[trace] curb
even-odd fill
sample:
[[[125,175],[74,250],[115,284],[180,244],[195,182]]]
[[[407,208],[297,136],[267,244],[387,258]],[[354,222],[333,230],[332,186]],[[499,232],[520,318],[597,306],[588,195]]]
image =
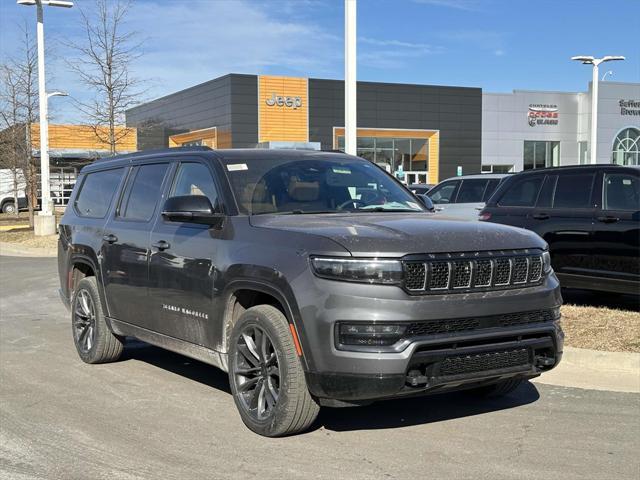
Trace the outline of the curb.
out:
[[[57,248],[48,248],[28,247],[6,242],[0,242],[0,256],[30,257],[57,257]]]
[[[548,373],[544,373],[533,381],[537,383],[586,389],[633,393],[640,393],[640,353],[598,351],[571,347],[565,347],[562,360],[559,366]]]

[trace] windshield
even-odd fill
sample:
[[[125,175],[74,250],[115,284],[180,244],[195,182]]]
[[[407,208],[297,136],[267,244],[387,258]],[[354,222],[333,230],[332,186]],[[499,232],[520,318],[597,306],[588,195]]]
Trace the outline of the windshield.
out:
[[[241,213],[253,215],[260,214],[291,214],[386,211],[424,211],[417,199],[379,168],[365,160],[359,160],[346,157],[297,159],[287,155],[285,158],[269,158],[250,160],[243,159],[243,163],[237,163],[236,159],[226,161],[226,170]]]

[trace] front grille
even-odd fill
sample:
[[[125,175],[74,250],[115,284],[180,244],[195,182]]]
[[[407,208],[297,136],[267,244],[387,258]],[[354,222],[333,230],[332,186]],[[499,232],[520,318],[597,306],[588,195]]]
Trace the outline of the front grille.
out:
[[[497,370],[521,366],[525,366],[530,364],[528,348],[509,350],[494,352],[448,357],[441,362],[439,372],[440,376],[449,376],[474,373],[486,371]]]
[[[550,322],[556,320],[557,316],[553,310],[538,310],[534,311],[521,312],[497,315],[493,316],[471,317],[413,322],[407,326],[406,337],[412,337],[451,333],[468,332],[482,329],[502,327],[507,327],[538,323]]]
[[[518,251],[512,254],[499,253],[475,254],[442,255],[438,258],[434,256],[426,260],[404,260],[405,280],[405,288],[412,293],[441,293],[466,291],[514,288],[533,285],[539,283],[542,278],[542,256],[538,253],[533,254],[528,251]]]

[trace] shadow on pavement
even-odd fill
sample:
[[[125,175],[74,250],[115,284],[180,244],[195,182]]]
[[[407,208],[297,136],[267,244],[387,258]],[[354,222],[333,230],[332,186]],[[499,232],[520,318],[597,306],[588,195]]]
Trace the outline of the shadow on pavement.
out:
[[[204,363],[164,349],[150,345],[135,339],[127,338],[125,349],[120,361],[125,361],[134,359],[148,363],[162,369],[230,394],[228,375],[219,369]]]
[[[344,408],[337,409],[327,408],[322,409],[317,424],[324,426],[327,430],[338,431],[384,429],[433,423],[513,408],[533,403],[539,399],[539,394],[535,386],[529,382],[525,382],[520,388],[508,395],[500,398],[484,398],[471,392],[457,392],[430,396],[384,401],[364,407]]]
[[[324,426],[327,430],[340,431],[382,429],[432,423],[518,407],[535,402],[540,396],[533,383],[527,382],[511,394],[501,398],[484,398],[469,392],[458,392],[428,396],[384,401],[361,407],[333,408],[323,408],[312,430]],[[229,394],[230,390],[227,374],[216,368],[203,363],[128,337],[122,361],[139,360]]]
[[[562,292],[563,299],[565,304],[571,304],[581,306],[603,307],[633,311],[640,311],[640,296],[628,295],[605,292],[571,289],[563,289]]]

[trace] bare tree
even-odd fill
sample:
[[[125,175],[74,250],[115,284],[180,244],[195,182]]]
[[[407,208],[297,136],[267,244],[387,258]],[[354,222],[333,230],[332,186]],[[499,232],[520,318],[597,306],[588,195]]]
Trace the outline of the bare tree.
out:
[[[23,31],[23,39],[18,66],[20,74],[20,96],[24,118],[25,129],[23,147],[23,170],[26,186],[26,193],[28,201],[29,217],[30,226],[33,226],[34,207],[37,200],[37,193],[38,185],[37,170],[33,154],[32,131],[32,125],[39,121],[39,112],[38,67],[37,45],[25,24]]]
[[[115,128],[125,123],[125,110],[138,103],[143,91],[144,82],[132,75],[131,66],[141,56],[142,42],[137,40],[137,33],[125,30],[124,21],[131,5],[131,0],[95,0],[95,10],[81,10],[82,21],[85,37],[83,43],[70,43],[69,46],[78,52],[78,57],[67,61],[69,66],[94,95],[90,100],[74,100],[87,119],[100,142],[107,144],[112,154],[116,154],[118,143],[131,131]]]
[[[0,121],[3,128],[0,140],[2,151],[2,165],[12,171],[13,191],[13,203],[17,208],[19,192],[25,185],[29,214],[30,225],[33,226],[33,211],[37,196],[37,173],[33,156],[31,136],[31,125],[38,121],[37,58],[37,48],[25,24],[18,57],[10,59],[0,66]]]
[[[21,149],[23,117],[21,108],[19,70],[13,62],[0,65],[0,119],[2,123],[2,134],[0,140],[0,168],[11,171],[11,178],[14,213],[18,216],[18,206],[19,188],[21,177]],[[2,177],[5,177],[4,171]]]

